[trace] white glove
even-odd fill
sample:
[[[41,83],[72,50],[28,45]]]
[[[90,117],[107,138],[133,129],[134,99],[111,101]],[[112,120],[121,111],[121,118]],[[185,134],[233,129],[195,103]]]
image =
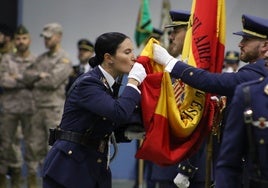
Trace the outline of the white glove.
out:
[[[132,78],[138,81],[139,83],[140,84],[141,84],[147,75],[145,71],[145,68],[139,63],[135,63],[130,72],[129,73],[128,78]]]
[[[179,60],[175,58],[168,53],[166,49],[155,43],[153,45],[153,57],[154,61],[164,66],[167,66],[171,61],[174,64]]]
[[[131,126],[127,127],[127,128],[124,133],[124,136],[128,139],[130,140],[135,139],[143,139],[145,135],[145,132],[143,128],[139,126],[133,126],[135,125]]]
[[[177,187],[182,188],[188,188],[190,184],[189,179],[188,177],[180,173],[179,172],[175,178],[174,178],[173,182],[175,183]]]

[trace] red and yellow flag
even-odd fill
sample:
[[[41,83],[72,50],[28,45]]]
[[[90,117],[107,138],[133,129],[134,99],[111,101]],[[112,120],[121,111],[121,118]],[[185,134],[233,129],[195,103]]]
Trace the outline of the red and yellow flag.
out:
[[[198,149],[199,145],[203,139],[209,132],[211,128],[215,109],[214,108],[215,103],[210,101],[210,95],[185,85],[185,96],[182,103],[179,107],[176,104],[174,93],[169,73],[165,72],[163,67],[152,60],[153,55],[152,50],[153,42],[158,43],[158,41],[151,39],[144,48],[138,60],[138,61],[144,65],[147,72],[147,77],[141,86],[142,94],[142,101],[143,117],[146,134],[143,144],[136,154],[137,158],[148,160],[160,165],[169,165],[177,163],[193,154]],[[190,17],[188,30],[186,36],[182,57],[188,60],[188,64],[213,72],[221,72],[224,54],[225,30],[225,4],[224,0],[194,0],[192,6],[191,17]]]

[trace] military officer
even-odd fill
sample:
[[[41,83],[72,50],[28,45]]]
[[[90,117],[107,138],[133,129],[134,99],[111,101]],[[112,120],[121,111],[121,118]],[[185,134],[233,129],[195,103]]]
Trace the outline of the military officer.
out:
[[[246,14],[242,15],[243,25],[243,31],[234,33],[235,35],[239,35],[243,37],[239,45],[241,51],[240,54],[240,60],[250,63],[241,68],[237,73],[222,73],[224,74],[211,73],[205,70],[189,66],[186,63],[182,62],[168,54],[168,52],[158,44],[154,44],[154,60],[160,64],[164,65],[166,71],[170,72],[172,77],[180,79],[185,83],[195,88],[208,92],[217,94],[223,96],[227,96],[227,106],[232,98],[236,86],[241,83],[259,78],[268,75],[264,68],[265,62],[263,59],[265,54],[268,50],[268,20],[266,19]],[[196,164],[191,163],[186,166],[182,165],[181,164],[180,169],[189,175],[182,177],[186,180],[196,172]],[[223,124],[225,124],[225,119],[228,114],[228,106],[224,115]],[[217,157],[217,153],[215,153],[215,157]]]
[[[73,66],[73,71],[70,76],[69,79],[69,81],[66,87],[66,91],[67,93],[69,89],[78,76],[90,70],[92,70],[92,68],[89,64],[88,61],[94,54],[94,46],[92,42],[87,39],[80,39],[77,44],[78,52],[78,58],[79,62],[78,65]]]
[[[73,188],[80,187],[103,188],[111,188],[111,174],[109,166],[110,156],[109,142],[115,142],[113,132],[132,122],[133,115],[139,120],[140,116],[134,114],[136,107],[140,105],[141,96],[140,91],[137,86],[143,81],[146,76],[145,70],[141,64],[135,63],[134,46],[129,37],[121,33],[115,32],[109,32],[101,35],[97,38],[95,46],[95,56],[90,59],[90,64],[94,66],[93,70],[82,75],[75,81],[74,86],[67,97],[64,108],[64,113],[59,128],[54,130],[54,137],[55,141],[45,160],[44,167],[42,172],[44,188],[60,187]],[[116,79],[121,75],[129,72],[128,79],[128,83],[119,98],[113,94],[117,92],[113,88]]]
[[[14,36],[14,43],[17,50],[16,53],[5,54],[0,65],[0,84],[4,90],[2,97],[3,103],[3,108],[0,115],[2,124],[0,127],[1,146],[0,169],[0,187],[6,187],[6,175],[10,170],[11,178],[11,183],[12,187],[21,187],[21,169],[22,167],[21,148],[19,144],[17,148],[18,139],[15,133],[19,125],[21,125],[25,147],[24,157],[28,171],[28,187],[36,187],[36,174],[34,162],[34,157],[32,154],[32,147],[30,139],[32,135],[30,133],[31,127],[30,120],[34,110],[34,104],[32,94],[32,92],[24,82],[23,74],[25,70],[35,62],[36,57],[31,53],[29,48],[31,43],[30,35],[27,29],[21,24],[16,30]],[[14,155],[10,155],[14,149],[16,148]]]
[[[225,55],[224,61],[223,65],[224,67],[222,71],[223,72],[237,72],[239,67],[240,60],[239,59],[239,52],[235,51],[227,51]]]
[[[242,161],[242,157],[245,161],[247,174],[246,178],[245,178],[249,188],[264,188],[268,187],[268,160],[267,156],[268,150],[268,77],[264,78],[263,77],[255,81],[251,81],[240,85],[236,89],[234,97],[230,106],[230,116],[228,116],[217,164],[216,171],[216,188],[235,188],[240,186],[243,180],[242,177],[243,168]],[[268,61],[266,71],[268,72]]]
[[[68,82],[68,78],[72,70],[72,63],[68,55],[61,46],[61,42],[63,33],[63,27],[58,23],[49,23],[43,27],[41,37],[43,37],[45,46],[48,50],[42,54],[38,56],[35,63],[28,67],[24,74],[25,81],[29,86],[33,88],[33,95],[36,109],[31,121],[33,128],[31,129],[32,135],[32,142],[31,142],[36,159],[41,165],[43,160],[47,153],[49,148],[47,144],[49,132],[49,128],[59,125],[62,114],[65,97],[65,87]]]

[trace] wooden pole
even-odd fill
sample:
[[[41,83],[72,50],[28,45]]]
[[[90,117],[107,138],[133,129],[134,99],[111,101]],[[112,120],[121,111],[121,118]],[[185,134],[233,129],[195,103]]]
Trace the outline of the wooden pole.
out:
[[[144,161],[143,159],[139,159],[138,162],[138,188],[143,188],[144,180]],[[138,141],[139,143],[139,148],[142,144],[143,140],[142,139]]]
[[[206,155],[207,153],[206,158],[206,169],[205,184],[205,188],[210,188],[211,184],[211,170],[212,164],[210,163],[212,163],[213,147],[213,140],[212,133],[210,133],[208,137],[207,143],[206,146],[207,144]]]

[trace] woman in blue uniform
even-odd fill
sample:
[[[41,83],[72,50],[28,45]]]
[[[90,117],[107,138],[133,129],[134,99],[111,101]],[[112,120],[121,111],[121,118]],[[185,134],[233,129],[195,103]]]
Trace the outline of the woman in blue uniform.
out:
[[[68,92],[64,108],[64,113],[59,128],[55,129],[50,136],[55,141],[45,160],[42,173],[43,179],[43,188],[59,187],[74,188],[107,188],[111,187],[111,174],[109,166],[109,144],[113,136],[113,132],[118,130],[123,125],[129,124],[132,121],[135,110],[139,105],[141,97],[140,92],[137,86],[143,81],[146,76],[145,70],[141,64],[135,63],[135,56],[133,52],[134,49],[133,44],[129,37],[121,33],[113,32],[101,34],[97,39],[95,45],[95,56],[90,61],[91,65],[96,65],[94,69],[80,76]],[[118,77],[129,72],[127,85],[119,98],[113,95],[116,91],[113,88],[115,81]]]

